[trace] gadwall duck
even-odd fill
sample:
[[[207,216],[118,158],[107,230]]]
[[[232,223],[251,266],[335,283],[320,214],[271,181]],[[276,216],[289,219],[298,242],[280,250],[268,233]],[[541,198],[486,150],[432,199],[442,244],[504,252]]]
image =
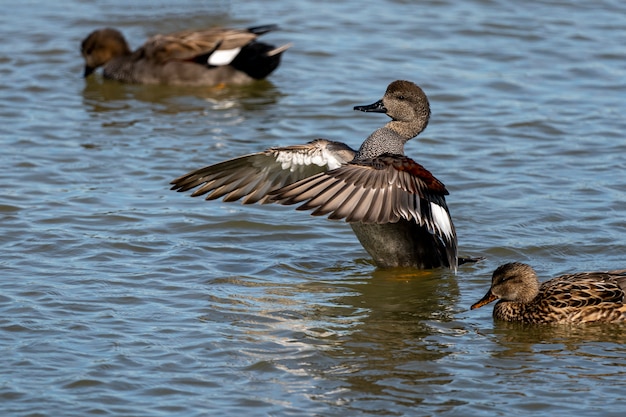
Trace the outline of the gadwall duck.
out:
[[[586,272],[563,275],[547,281],[540,285],[534,269],[529,265],[515,262],[505,264],[497,268],[493,273],[491,288],[481,300],[472,305],[470,309],[476,309],[498,299],[498,303],[494,306],[493,317],[498,320],[529,323],[574,323],[597,322],[626,322],[626,269],[603,272]]]
[[[190,86],[242,85],[267,77],[280,63],[281,55],[291,44],[276,47],[256,41],[259,36],[275,29],[276,25],[265,25],[242,30],[221,28],[192,31],[185,31],[164,35],[156,35],[148,39],[145,44],[134,52],[131,51],[124,37],[118,30],[110,28],[100,29],[91,33],[81,44],[81,53],[85,60],[84,76],[87,77],[99,67],[103,66],[103,77],[127,83],[181,85]]]
[[[349,222],[357,237],[378,267],[409,267],[423,269],[446,267],[457,270],[457,235],[444,198],[448,193],[445,186],[421,165],[404,155],[404,144],[424,130],[430,118],[429,102],[421,88],[412,82],[399,80],[389,85],[382,99],[370,105],[353,107],[358,111],[384,113],[392,120],[372,133],[356,151],[343,143],[320,139],[301,145],[271,148],[263,152],[243,156],[193,171],[172,181],[172,189],[181,192],[198,187],[191,196],[206,195],[207,201],[223,197],[225,201],[233,201],[243,198],[243,204],[276,202],[285,205],[302,203],[297,210],[313,210],[312,215],[327,215],[331,219],[344,219]]]

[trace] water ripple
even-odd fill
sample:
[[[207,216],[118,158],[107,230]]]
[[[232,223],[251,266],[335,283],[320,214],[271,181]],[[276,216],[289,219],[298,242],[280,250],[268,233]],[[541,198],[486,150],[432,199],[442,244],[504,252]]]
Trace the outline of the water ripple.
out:
[[[624,331],[620,325],[540,328],[493,323],[488,310],[467,310],[486,291],[492,270],[502,262],[516,260],[532,263],[542,278],[579,270],[625,268],[624,157],[625,6],[620,2],[536,1],[531,4],[476,0],[464,2],[390,0],[364,5],[353,2],[211,2],[211,7],[189,0],[155,6],[152,1],[106,2],[18,3],[0,21],[6,39],[1,56],[0,155],[4,192],[0,199],[0,273],[0,345],[4,358],[0,371],[0,401],[5,415],[311,415],[461,415],[494,416],[529,413],[618,416],[623,408]],[[169,191],[169,181],[191,169],[269,147],[326,137],[358,146],[367,134],[386,121],[384,116],[353,112],[352,106],[376,101],[392,79],[410,79],[425,87],[434,114],[426,132],[407,144],[407,153],[434,173],[451,191],[448,201],[457,228],[461,254],[487,257],[482,263],[462,267],[455,276],[446,271],[376,270],[346,223],[329,221],[287,208],[204,201]],[[198,89],[120,85],[97,76],[83,80],[78,44],[90,30],[108,25],[121,28],[135,48],[150,34],[215,24],[243,26],[276,22],[283,29],[267,35],[268,42],[295,42],[272,78],[246,88]]]

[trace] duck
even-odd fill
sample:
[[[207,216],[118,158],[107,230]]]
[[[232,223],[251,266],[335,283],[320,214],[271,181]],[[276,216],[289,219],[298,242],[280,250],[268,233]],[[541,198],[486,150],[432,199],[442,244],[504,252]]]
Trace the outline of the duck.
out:
[[[496,320],[534,324],[556,323],[555,324],[598,322],[614,323],[626,321],[626,269],[602,272],[584,272],[561,275],[540,284],[536,272],[530,265],[518,262],[512,262],[500,266],[493,272],[491,286],[483,298],[471,306],[472,311],[495,300],[499,300],[494,307],[493,316]]]
[[[261,203],[298,204],[297,210],[310,210],[313,216],[326,216],[333,220],[344,220],[349,223],[361,244],[378,268],[394,268],[399,267],[429,269],[441,267],[456,270],[459,263],[456,232],[445,198],[449,193],[445,185],[424,167],[404,153],[404,143],[420,134],[428,125],[431,113],[428,99],[422,88],[410,81],[396,80],[389,84],[382,98],[372,104],[355,106],[354,110],[369,113],[385,113],[391,120],[368,136],[357,150],[342,142],[319,138],[304,144],[271,148],[194,170],[171,181],[173,191],[183,192],[193,189],[192,197],[205,195],[206,201],[221,198],[227,202],[241,200],[243,204]],[[476,260],[471,258],[461,258],[462,263]]]
[[[84,77],[91,75],[97,68],[102,67],[104,78],[135,84],[161,84],[183,86],[209,86],[244,85],[266,78],[278,67],[283,52],[292,45],[286,44],[279,47],[256,41],[259,36],[277,29],[277,25],[264,25],[241,29],[234,29],[217,27],[200,30],[190,30],[152,36],[136,51],[131,51],[125,38],[119,30],[112,28],[98,29],[89,34],[81,43],[81,53],[85,61]]]

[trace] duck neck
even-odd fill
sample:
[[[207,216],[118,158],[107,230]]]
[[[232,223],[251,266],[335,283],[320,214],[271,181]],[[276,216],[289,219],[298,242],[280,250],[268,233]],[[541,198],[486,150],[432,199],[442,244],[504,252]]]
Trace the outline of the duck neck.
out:
[[[421,133],[427,127],[429,119],[429,114],[426,113],[422,116],[416,118],[412,118],[410,121],[394,120],[389,121],[385,126],[392,130],[396,132],[400,135],[406,138],[405,142],[415,137]]]
[[[506,321],[524,321],[524,318],[528,316],[529,311],[528,307],[528,303],[512,301],[507,301],[501,300],[494,305],[493,316],[496,319]]]
[[[387,125],[376,130],[364,141],[356,155],[354,160],[362,160],[376,157],[386,153],[404,155],[404,145],[408,139],[400,134],[395,130],[390,128]]]

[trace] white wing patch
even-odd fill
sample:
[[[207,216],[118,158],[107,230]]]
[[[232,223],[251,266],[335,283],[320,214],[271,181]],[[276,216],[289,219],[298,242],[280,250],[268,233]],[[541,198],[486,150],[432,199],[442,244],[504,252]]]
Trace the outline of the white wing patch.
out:
[[[453,234],[451,220],[446,210],[442,207],[432,202],[430,202],[433,221],[435,225],[445,236],[449,238],[453,238]]]
[[[284,170],[289,170],[292,172],[299,168],[298,167],[316,165],[322,167],[327,165],[329,170],[341,166],[344,162],[331,153],[324,149],[323,151],[317,150],[311,153],[307,152],[279,151],[276,157],[276,161],[281,164],[281,168]]]
[[[233,49],[223,50],[218,50],[212,53],[208,59],[207,63],[212,66],[222,66],[229,65],[235,58],[241,50],[241,48],[237,48]]]
[[[318,156],[323,163],[314,162],[320,166],[324,165],[328,165],[328,169],[330,170],[338,168],[347,162],[339,158],[334,154],[326,149],[323,149],[321,155]]]

